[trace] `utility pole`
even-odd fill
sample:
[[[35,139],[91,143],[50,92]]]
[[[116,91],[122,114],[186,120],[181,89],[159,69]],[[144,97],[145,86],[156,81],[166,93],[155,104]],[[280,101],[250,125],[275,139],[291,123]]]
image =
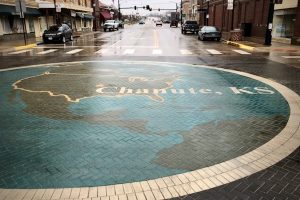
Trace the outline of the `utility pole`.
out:
[[[26,46],[27,44],[27,32],[25,20],[25,15],[22,8],[22,4],[21,0],[18,0],[20,12],[20,17],[22,20],[23,32],[24,42]],[[24,2],[25,4],[25,1]],[[26,9],[26,6],[25,7]]]
[[[93,31],[97,31],[97,23],[96,8],[96,1],[95,0],[91,0],[91,1],[93,8],[93,18],[94,16],[93,23]],[[76,22],[75,23],[76,25]]]
[[[54,15],[56,24],[58,25],[58,18],[56,10],[56,0],[54,0]]]
[[[121,13],[120,0],[118,0],[118,20],[121,20]]]
[[[273,20],[274,10],[275,3],[274,0],[270,0],[269,5],[268,18],[267,22],[267,26],[265,36],[265,43],[263,44],[267,45],[271,45],[272,37]]]

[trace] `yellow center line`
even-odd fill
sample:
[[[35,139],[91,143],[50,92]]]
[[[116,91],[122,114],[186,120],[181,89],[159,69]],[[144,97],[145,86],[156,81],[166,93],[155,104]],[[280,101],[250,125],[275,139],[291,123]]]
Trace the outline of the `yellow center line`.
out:
[[[155,48],[159,48],[159,43],[158,34],[156,30],[153,31],[154,42],[154,46]]]

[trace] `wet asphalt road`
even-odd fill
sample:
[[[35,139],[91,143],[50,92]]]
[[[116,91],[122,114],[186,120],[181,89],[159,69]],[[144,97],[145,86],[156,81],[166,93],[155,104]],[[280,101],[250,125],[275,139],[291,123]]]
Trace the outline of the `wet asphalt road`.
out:
[[[195,64],[200,64],[243,71],[270,79],[274,80],[290,88],[300,94],[300,53],[290,52],[247,52],[248,51],[241,52],[235,51],[240,49],[215,41],[198,41],[196,36],[191,34],[186,35],[182,35],[179,28],[172,28],[164,24],[163,27],[156,27],[152,22],[148,22],[144,25],[138,25],[128,26],[118,31],[92,34],[77,38],[72,42],[68,42],[65,44],[45,44],[39,45],[35,48],[20,52],[5,52],[0,55],[1,63],[0,68],[7,68],[49,63],[74,61],[103,60],[132,60],[173,62]],[[296,194],[300,194],[300,178],[292,179],[294,177],[300,177],[300,154],[298,149],[294,154],[284,160],[284,164],[279,164],[260,173],[230,184],[215,189],[183,198],[194,199],[270,199],[276,197],[281,197],[282,193],[286,198],[290,194],[294,194],[288,191],[286,193],[270,190],[279,184],[294,186]],[[262,184],[262,182],[270,188],[269,192],[259,193],[259,190],[255,190],[250,186]],[[285,174],[292,177],[290,179],[275,178],[281,174]],[[270,178],[261,179],[266,173]],[[299,56],[291,58],[283,58],[283,56]],[[245,188],[239,188],[240,184]]]
[[[1,64],[0,68],[6,68],[49,63],[76,61],[103,60],[127,60],[173,62],[206,65],[233,69],[247,72],[267,78],[275,80],[289,87],[295,91],[299,91],[300,56],[300,52],[277,51],[275,52],[249,52],[216,41],[201,41],[197,40],[197,36],[192,34],[182,35],[179,28],[170,28],[168,24],[156,27],[152,21],[148,21],[143,25],[128,25],[118,31],[110,32],[100,32],[88,34],[70,41],[65,44],[43,44],[31,49],[20,51],[0,52]],[[283,58],[286,56],[292,56],[292,58]]]

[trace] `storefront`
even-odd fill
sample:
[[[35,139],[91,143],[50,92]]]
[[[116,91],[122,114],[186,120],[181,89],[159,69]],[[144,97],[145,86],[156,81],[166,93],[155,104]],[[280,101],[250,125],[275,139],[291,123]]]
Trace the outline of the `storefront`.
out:
[[[21,38],[23,37],[22,32],[23,34],[23,24],[19,14],[17,13],[16,12],[15,6],[4,5],[0,5],[0,39],[4,40],[17,39]],[[36,30],[39,26],[39,22],[38,18],[42,15],[40,11],[36,8],[31,8],[27,7],[25,13],[24,11],[25,25],[25,29],[28,36],[29,37],[35,37],[36,35]]]

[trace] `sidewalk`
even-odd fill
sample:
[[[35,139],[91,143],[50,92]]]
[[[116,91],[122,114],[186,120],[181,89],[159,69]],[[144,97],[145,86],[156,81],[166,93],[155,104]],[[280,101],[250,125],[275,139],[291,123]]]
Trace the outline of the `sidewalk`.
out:
[[[0,52],[6,51],[21,50],[22,50],[35,47],[36,46],[43,43],[42,37],[37,37],[39,38],[28,38],[27,41],[26,46],[24,40],[24,39],[13,40],[9,41],[0,41]],[[92,35],[98,33],[100,33],[100,31],[96,31],[94,32],[74,32],[73,34],[74,38],[83,36]]]
[[[275,42],[274,43],[273,41],[271,46],[267,46],[265,45],[252,42],[248,41],[229,41],[225,40],[224,42],[229,45],[235,46],[246,50],[260,52],[265,52],[276,51],[280,52],[281,51],[293,53],[294,51],[295,53],[300,52],[300,46],[293,45]]]

